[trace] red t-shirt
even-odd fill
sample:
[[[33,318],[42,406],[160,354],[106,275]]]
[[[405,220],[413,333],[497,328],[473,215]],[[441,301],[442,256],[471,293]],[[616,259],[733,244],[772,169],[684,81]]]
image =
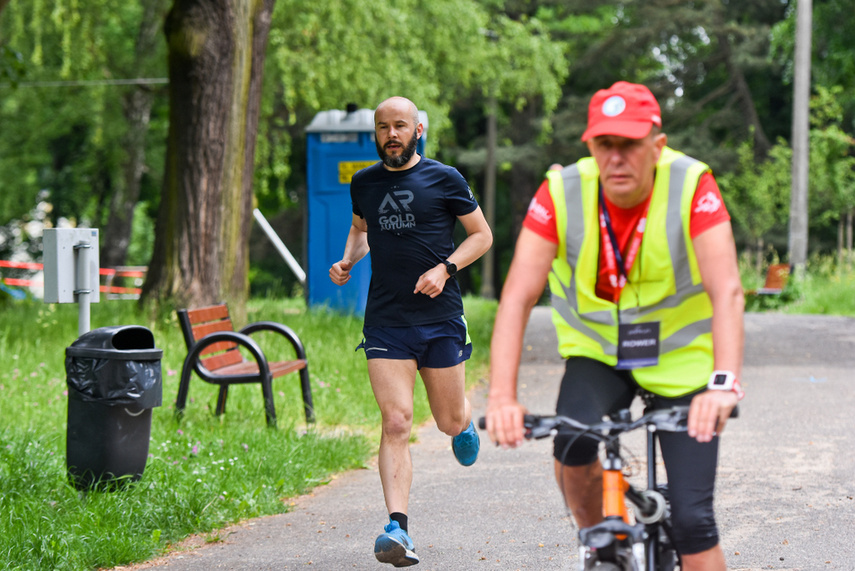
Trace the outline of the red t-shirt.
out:
[[[691,209],[690,234],[693,239],[713,226],[730,220],[715,179],[711,173],[705,173],[701,177],[694,195]],[[523,226],[555,244],[559,242],[554,212],[554,207],[548,188],[548,181],[544,181],[539,188],[529,206]],[[644,215],[649,200],[629,209],[625,209],[615,206],[606,197],[605,202],[621,252],[626,252],[628,244],[635,232],[640,218]],[[598,296],[604,299],[615,300],[620,296],[620,289],[614,287],[610,284],[608,271],[604,257],[604,248],[601,247],[596,291]]]

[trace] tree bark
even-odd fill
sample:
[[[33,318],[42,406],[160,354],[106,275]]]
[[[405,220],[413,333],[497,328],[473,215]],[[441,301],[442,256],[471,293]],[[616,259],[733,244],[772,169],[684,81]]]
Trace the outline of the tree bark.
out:
[[[242,121],[233,123],[233,139],[241,141],[242,152],[235,155],[236,163],[235,177],[226,188],[235,190],[234,202],[240,209],[237,217],[228,217],[223,227],[223,247],[229,253],[225,258],[234,260],[233,265],[225,268],[224,297],[241,305],[247,299],[249,288],[248,276],[249,270],[249,240],[253,219],[253,183],[255,152],[260,112],[264,62],[275,0],[258,0],[248,3],[248,32],[241,42],[243,55],[236,67],[240,69],[243,80],[235,83],[236,88],[235,99],[245,98],[240,106]]]
[[[225,300],[233,305],[233,313],[241,314],[248,289],[248,243],[252,212],[252,170],[259,111],[263,60],[274,0],[176,0],[167,17],[165,31],[169,50],[170,119],[164,187],[157,224],[154,251],[141,302],[170,300],[178,306],[197,306]]]

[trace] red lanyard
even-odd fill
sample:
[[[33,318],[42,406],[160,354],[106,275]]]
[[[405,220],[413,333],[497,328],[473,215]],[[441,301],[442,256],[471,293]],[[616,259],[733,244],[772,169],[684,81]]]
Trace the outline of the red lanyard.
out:
[[[608,210],[605,205],[602,186],[599,187],[599,219],[604,250],[604,257],[610,285],[617,290],[617,296],[627,281],[628,274],[639,251],[645,228],[649,207],[649,200],[643,214],[638,223],[625,258],[622,255],[617,238],[614,232]]]

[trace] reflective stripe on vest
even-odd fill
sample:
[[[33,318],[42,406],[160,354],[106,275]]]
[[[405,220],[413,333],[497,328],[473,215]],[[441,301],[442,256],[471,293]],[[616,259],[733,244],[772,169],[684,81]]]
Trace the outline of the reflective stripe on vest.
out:
[[[593,158],[587,158],[558,172],[548,172],[559,237],[559,248],[549,279],[555,324],[562,356],[587,356],[614,366],[617,360],[617,323],[660,322],[660,365],[633,370],[633,375],[640,385],[658,394],[675,397],[704,385],[712,368],[711,303],[703,288],[689,232],[691,202],[701,175],[710,169],[707,165],[665,147],[657,165],[657,174],[641,251],[629,273],[629,280],[620,297],[620,312],[616,303],[596,297],[600,242],[597,195],[598,170]]]

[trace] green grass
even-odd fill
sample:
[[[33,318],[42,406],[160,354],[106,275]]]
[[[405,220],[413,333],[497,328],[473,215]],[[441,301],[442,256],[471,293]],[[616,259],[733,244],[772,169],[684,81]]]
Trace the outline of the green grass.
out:
[[[803,314],[823,314],[832,315],[855,316],[855,265],[839,265],[831,258],[813,257],[808,264],[808,270],[803,277],[794,282],[794,299],[780,310],[786,313]]]
[[[37,301],[15,302],[0,306],[0,455],[0,559],[7,569],[75,570],[113,567],[150,558],[191,534],[209,532],[243,519],[288,511],[290,498],[327,482],[334,473],[361,467],[375,454],[379,436],[380,416],[368,382],[364,354],[353,350],[361,339],[361,319],[320,310],[307,311],[302,301],[263,299],[248,303],[248,321],[271,320],[288,324],[303,340],[309,360],[317,425],[305,426],[297,374],[273,381],[279,428],[266,429],[260,385],[233,386],[230,391],[226,415],[214,416],[217,388],[194,377],[191,381],[188,406],[180,423],[173,418],[173,405],[186,348],[174,314],[151,321],[135,310],[134,303],[108,300],[92,306],[91,328],[123,324],[143,325],[153,332],[157,348],[163,349],[163,406],[153,410],[149,455],[142,480],[117,491],[80,492],[67,482],[65,450],[67,403],[64,351],[77,337],[77,307],[73,305],[47,305]],[[470,385],[485,375],[495,302],[466,298],[467,315],[475,349],[467,374]],[[255,336],[272,359],[292,357],[271,334]],[[424,422],[430,416],[422,383],[417,383],[415,422]]]
[[[778,295],[746,295],[746,311],[776,311],[793,314],[819,314],[855,316],[855,264],[841,264],[832,256],[814,256],[808,261],[804,274],[789,279],[782,293]],[[765,276],[756,272],[743,258],[740,262],[741,279],[746,290],[752,290],[762,286]]]

